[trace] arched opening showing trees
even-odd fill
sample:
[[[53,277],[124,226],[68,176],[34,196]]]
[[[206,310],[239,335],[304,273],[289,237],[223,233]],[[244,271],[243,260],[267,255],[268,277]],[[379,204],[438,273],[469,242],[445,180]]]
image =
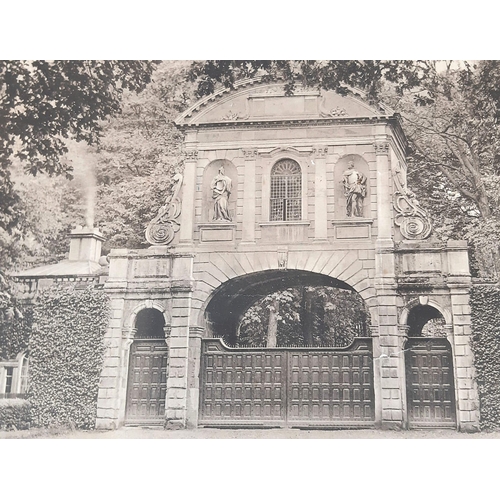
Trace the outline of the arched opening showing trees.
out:
[[[407,322],[409,328],[408,332],[408,336],[413,337],[446,337],[445,326],[446,322],[443,316],[436,308],[429,305],[417,305],[410,310]]]
[[[239,346],[264,346],[268,347],[287,346],[325,346],[346,347],[357,337],[369,337],[369,313],[361,297],[354,291],[331,287],[322,287],[300,286],[272,293],[251,306],[245,313],[239,325],[237,341]]]
[[[271,270],[262,272],[253,273],[230,280],[215,290],[205,309],[205,319],[208,336],[224,338],[225,342],[231,345],[254,347],[307,346],[324,346],[341,347],[349,345],[356,337],[365,337],[370,335],[370,313],[361,296],[346,283],[326,275],[297,270]]]

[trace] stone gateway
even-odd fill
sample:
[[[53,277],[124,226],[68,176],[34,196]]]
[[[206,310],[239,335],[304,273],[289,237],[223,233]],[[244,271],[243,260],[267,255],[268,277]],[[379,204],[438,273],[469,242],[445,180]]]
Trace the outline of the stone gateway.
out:
[[[112,316],[106,336],[107,350],[98,394],[97,428],[114,428],[124,425],[210,426],[369,427],[397,428],[448,427],[472,431],[479,426],[478,398],[470,346],[469,267],[466,243],[459,241],[437,242],[426,214],[406,185],[406,141],[397,114],[367,105],[359,93],[343,97],[334,92],[298,87],[292,96],[285,95],[281,84],[254,80],[240,81],[233,90],[223,89],[193,105],[178,118],[177,126],[185,132],[185,168],[174,194],[148,228],[149,249],[112,251],[105,289],[111,298]],[[244,312],[261,297],[296,285],[331,286],[355,292],[363,299],[370,316],[370,328],[346,347],[232,347]],[[442,326],[438,335],[428,325],[438,320]]]

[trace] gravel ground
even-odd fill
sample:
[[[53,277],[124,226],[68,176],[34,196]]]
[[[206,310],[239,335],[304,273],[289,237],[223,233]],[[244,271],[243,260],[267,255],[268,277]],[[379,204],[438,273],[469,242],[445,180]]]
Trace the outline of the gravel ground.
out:
[[[124,427],[114,431],[73,431],[62,429],[35,429],[27,431],[0,431],[0,439],[123,439],[393,439],[496,439],[500,438],[500,432],[484,432],[472,434],[457,432],[453,430],[442,429],[401,431],[385,431],[372,429],[358,430],[309,430],[287,429],[218,429],[168,430],[149,428]]]

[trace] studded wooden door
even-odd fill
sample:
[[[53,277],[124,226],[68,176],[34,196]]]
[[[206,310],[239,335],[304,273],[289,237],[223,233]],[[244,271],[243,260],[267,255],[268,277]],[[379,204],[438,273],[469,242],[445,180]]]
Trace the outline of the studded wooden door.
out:
[[[371,339],[358,339],[348,348],[275,348],[271,349],[251,348],[231,348],[224,346],[219,339],[204,339],[202,346],[200,414],[199,424],[206,426],[227,426],[332,427],[355,426],[370,427],[374,422],[374,409],[372,347]]]
[[[164,340],[135,340],[131,347],[127,394],[126,419],[126,424],[160,424],[164,422],[165,416],[165,408],[167,377],[168,349]]]
[[[406,347],[406,374],[408,413],[408,420],[410,428],[427,427],[455,427],[455,411],[454,382],[451,347],[445,338],[409,338]]]

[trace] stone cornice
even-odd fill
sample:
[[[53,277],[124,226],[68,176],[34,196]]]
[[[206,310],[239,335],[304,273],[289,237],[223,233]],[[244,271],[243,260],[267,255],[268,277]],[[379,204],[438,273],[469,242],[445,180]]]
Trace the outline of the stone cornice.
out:
[[[205,123],[185,123],[177,126],[182,129],[217,129],[256,128],[254,127],[264,128],[312,126],[339,125],[358,124],[369,124],[388,123],[400,128],[398,115],[380,115],[369,117],[334,117],[320,118],[316,117],[312,118],[263,119],[256,119],[241,121],[235,121],[231,122],[225,121]]]

